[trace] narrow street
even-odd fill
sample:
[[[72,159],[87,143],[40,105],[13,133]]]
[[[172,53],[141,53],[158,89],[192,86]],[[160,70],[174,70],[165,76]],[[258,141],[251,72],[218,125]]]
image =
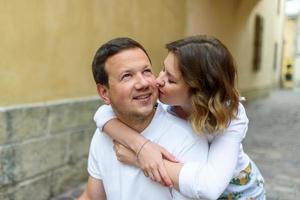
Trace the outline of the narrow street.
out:
[[[247,113],[250,120],[249,129],[244,144],[244,149],[248,154],[256,163],[260,169],[266,181],[267,194],[268,200],[289,200],[300,199],[300,89],[295,89],[293,90],[277,90],[271,93],[269,97],[261,100],[257,100],[246,104]]]

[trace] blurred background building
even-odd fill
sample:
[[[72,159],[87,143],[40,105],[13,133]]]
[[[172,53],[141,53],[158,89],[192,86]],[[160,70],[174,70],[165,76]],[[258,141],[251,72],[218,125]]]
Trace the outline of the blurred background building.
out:
[[[281,78],[281,86],[287,88],[292,88],[296,86],[299,86],[300,82],[300,34],[299,29],[300,31],[300,21],[299,17],[300,11],[300,0],[287,0],[285,9],[286,15],[286,19],[284,33],[284,47],[283,56],[284,58],[282,67]]]
[[[250,100],[267,95],[269,91],[280,86],[292,87],[300,84],[300,59],[299,10],[285,17],[285,0],[113,0],[29,0],[25,1],[9,0],[0,0],[0,111],[0,199],[48,199],[86,180],[87,176],[86,166],[89,143],[95,127],[92,118],[95,111],[101,103],[96,94],[96,90],[91,71],[91,63],[95,52],[102,43],[119,36],[131,37],[142,43],[149,52],[156,74],[160,70],[163,60],[167,53],[163,44],[187,36],[198,34],[206,34],[215,36],[225,43],[235,58],[238,68],[238,83],[241,94]]]

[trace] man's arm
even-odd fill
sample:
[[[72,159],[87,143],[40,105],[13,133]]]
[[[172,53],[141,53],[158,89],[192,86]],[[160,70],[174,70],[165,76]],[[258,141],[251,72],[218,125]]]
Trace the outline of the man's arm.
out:
[[[84,192],[83,193],[79,198],[78,200],[106,200],[106,196],[104,187],[102,181],[94,178],[90,176],[89,176],[87,185]]]

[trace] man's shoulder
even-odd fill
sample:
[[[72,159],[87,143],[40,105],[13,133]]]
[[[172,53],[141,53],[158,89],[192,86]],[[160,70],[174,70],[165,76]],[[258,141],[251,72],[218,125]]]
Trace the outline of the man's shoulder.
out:
[[[163,120],[160,121],[160,126],[155,127],[157,131],[152,131],[155,133],[160,132],[157,142],[175,155],[182,159],[186,159],[191,157],[193,155],[197,156],[200,155],[192,152],[206,152],[207,143],[206,138],[194,132],[189,122],[173,115],[164,110],[163,113],[164,113]]]
[[[111,139],[108,135],[103,132],[98,129],[100,128],[96,128],[96,129],[93,136],[91,140],[91,145],[92,147],[96,147],[100,149],[99,146],[101,146],[101,148],[112,144],[112,140]]]
[[[158,103],[159,112],[163,113],[164,121],[169,121],[171,126],[176,127],[182,129],[182,128],[187,130],[188,131],[192,131],[192,129],[190,123],[186,120],[180,118],[172,114],[167,111],[167,107],[163,104]]]
[[[189,122],[185,120],[175,116],[171,114],[165,109],[160,105],[158,105],[158,112],[160,112],[159,122],[159,126],[154,127],[157,129],[159,129],[158,128],[167,135],[171,135],[173,137],[181,138],[192,137],[194,140],[196,135],[193,130],[192,127]]]

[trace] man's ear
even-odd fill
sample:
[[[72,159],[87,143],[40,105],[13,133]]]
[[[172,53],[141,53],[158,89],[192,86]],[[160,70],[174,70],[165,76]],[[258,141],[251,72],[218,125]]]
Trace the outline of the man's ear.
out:
[[[111,104],[110,98],[109,97],[108,90],[107,86],[101,84],[97,84],[97,90],[98,94],[104,103],[108,104],[107,105]]]

